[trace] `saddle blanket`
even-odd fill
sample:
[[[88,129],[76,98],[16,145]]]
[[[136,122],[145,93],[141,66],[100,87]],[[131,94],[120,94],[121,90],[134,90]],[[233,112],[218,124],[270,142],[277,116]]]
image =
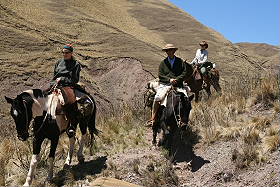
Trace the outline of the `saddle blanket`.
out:
[[[166,107],[167,101],[167,97],[168,93],[172,87],[173,86],[159,83],[158,79],[156,79],[154,80],[149,82],[149,88],[151,88],[155,93],[156,91],[155,100],[155,101],[159,101],[161,105]],[[190,91],[189,85],[188,87],[185,83],[183,88],[176,88],[176,91],[182,93],[187,97],[189,96],[188,94]]]

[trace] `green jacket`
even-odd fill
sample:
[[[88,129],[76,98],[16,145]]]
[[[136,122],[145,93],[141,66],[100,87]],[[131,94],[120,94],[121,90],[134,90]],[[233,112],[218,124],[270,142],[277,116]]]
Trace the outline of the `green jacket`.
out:
[[[176,79],[177,81],[177,85],[175,86],[182,87],[183,85],[183,81],[185,80],[186,76],[190,74],[187,70],[186,64],[182,59],[175,56],[175,61],[173,65],[173,68],[171,68],[171,65],[167,58],[166,58],[160,63],[159,70],[159,81],[166,84],[170,83],[170,79]]]
[[[68,60],[60,59],[55,66],[54,71],[54,75],[53,80],[55,80],[60,77],[61,78],[60,83],[63,86],[69,86],[78,83],[80,75],[81,67],[80,63],[74,59]]]

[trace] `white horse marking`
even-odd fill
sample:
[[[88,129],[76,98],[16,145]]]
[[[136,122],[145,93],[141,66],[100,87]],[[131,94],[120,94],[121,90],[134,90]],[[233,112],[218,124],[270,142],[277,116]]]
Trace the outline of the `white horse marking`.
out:
[[[35,174],[36,167],[40,159],[40,156],[38,155],[32,155],[32,158],[31,159],[29,171],[27,175],[26,181],[23,186],[25,187],[29,187],[31,184]]]
[[[70,165],[71,163],[73,154],[75,141],[75,137],[71,137],[69,140],[69,150],[66,160],[65,165]]]
[[[17,110],[13,110],[13,112],[14,116],[18,116],[18,114]]]
[[[79,143],[79,148],[77,153],[77,157],[79,162],[84,162],[84,158],[83,151],[85,140],[87,135],[85,133],[84,136],[83,134]]]

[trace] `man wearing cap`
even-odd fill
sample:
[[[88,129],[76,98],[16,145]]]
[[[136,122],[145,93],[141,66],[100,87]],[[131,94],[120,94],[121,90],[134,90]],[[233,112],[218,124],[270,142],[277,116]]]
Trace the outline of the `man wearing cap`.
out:
[[[80,63],[78,61],[77,62],[73,56],[73,47],[69,44],[68,44],[64,46],[62,50],[63,55],[63,59],[60,59],[55,66],[54,71],[54,75],[53,80],[56,81],[59,86],[72,86],[77,83],[78,83],[80,75],[81,67]]]
[[[71,101],[65,105],[63,109],[63,110],[66,114],[67,118],[70,119],[70,126],[68,130],[67,131],[68,134],[72,136],[75,132],[76,126],[78,122],[76,115],[78,110],[76,102],[72,102],[76,99],[75,97],[74,88],[77,88],[77,84],[79,80],[80,76],[81,66],[79,62],[73,57],[73,47],[69,44],[68,44],[64,46],[62,50],[63,58],[59,60],[58,61],[55,66],[54,71],[54,75],[53,80],[51,83],[51,87],[44,91],[48,92],[52,89],[54,85],[62,89],[67,87],[68,88],[64,90],[64,100]]]
[[[155,122],[160,103],[165,97],[168,92],[171,88],[171,85],[175,87],[183,87],[183,82],[184,78],[188,75],[186,64],[181,58],[175,56],[175,52],[179,49],[172,44],[168,44],[161,50],[167,53],[167,57],[160,63],[159,68],[159,82],[160,84],[156,90],[157,92],[153,103],[152,112],[152,116],[150,120],[149,119],[150,124]]]

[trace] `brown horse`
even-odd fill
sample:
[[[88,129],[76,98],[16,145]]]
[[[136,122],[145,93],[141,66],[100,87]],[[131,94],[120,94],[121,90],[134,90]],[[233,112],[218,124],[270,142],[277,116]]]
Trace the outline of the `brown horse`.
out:
[[[217,92],[221,95],[221,88],[219,82],[219,72],[217,69],[207,66],[207,72],[208,72],[206,76],[202,76],[200,73],[198,68],[194,68],[193,75],[185,80],[186,84],[187,83],[191,90],[195,95],[195,102],[198,102],[200,98],[199,97],[199,92],[204,89],[205,89],[208,95],[208,99],[211,95],[211,84]],[[205,83],[205,85],[203,85],[203,84],[203,79]]]

